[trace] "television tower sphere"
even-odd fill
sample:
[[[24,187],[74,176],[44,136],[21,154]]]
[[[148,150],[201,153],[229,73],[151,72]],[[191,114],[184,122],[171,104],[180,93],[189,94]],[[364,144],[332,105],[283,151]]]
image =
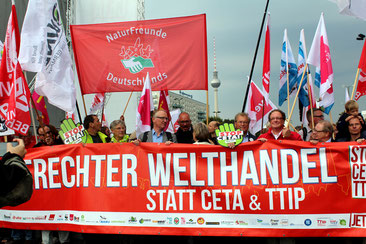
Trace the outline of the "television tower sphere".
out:
[[[213,71],[213,80],[211,82],[211,86],[214,88],[218,88],[221,84],[220,80],[218,78],[218,71]]]

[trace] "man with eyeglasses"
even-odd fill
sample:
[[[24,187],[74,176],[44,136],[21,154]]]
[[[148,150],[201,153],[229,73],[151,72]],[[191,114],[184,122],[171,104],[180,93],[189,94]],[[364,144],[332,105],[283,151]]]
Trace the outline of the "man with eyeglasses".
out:
[[[193,130],[189,113],[183,112],[179,115],[178,121],[179,127],[176,133],[175,133],[178,143],[185,143],[192,144],[194,143],[193,136]]]
[[[302,141],[302,140],[301,136],[297,133],[289,130],[290,129],[284,126],[286,117],[285,113],[281,110],[277,109],[270,111],[268,118],[270,122],[270,127],[268,131],[258,137],[258,140],[264,142],[268,140],[295,140]]]
[[[151,131],[143,132],[145,133],[140,134],[138,140],[133,141],[134,144],[137,145],[141,142],[147,142],[164,143],[168,145],[172,143],[176,143],[177,141],[175,135],[169,132],[164,131],[165,127],[168,122],[168,116],[165,110],[158,110],[153,113],[152,119],[153,127]]]
[[[316,125],[312,133],[312,137],[309,141],[313,144],[317,144],[319,142],[331,142],[333,141],[332,137],[333,131],[333,127],[331,123],[329,121],[325,120],[320,120]]]
[[[365,141],[366,137],[361,133],[362,131],[362,124],[361,120],[358,115],[350,115],[350,119],[347,121],[349,136],[347,137],[339,138],[335,140],[338,142],[348,142],[355,141],[359,143],[363,143]]]
[[[323,111],[319,108],[313,108],[313,117],[311,111],[312,110],[308,110],[306,114],[306,117],[308,121],[308,127],[310,128],[309,132],[308,129],[305,127],[299,131],[299,133],[304,141],[309,141],[311,137],[312,132],[312,128],[315,128],[319,121],[323,121],[324,120],[324,116]],[[314,121],[314,126],[313,124]]]

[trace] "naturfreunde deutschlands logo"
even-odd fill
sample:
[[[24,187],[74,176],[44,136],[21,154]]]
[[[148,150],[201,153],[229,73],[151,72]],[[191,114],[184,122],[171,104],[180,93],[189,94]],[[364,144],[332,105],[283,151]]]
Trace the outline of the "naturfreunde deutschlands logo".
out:
[[[151,53],[155,50],[152,50],[150,45],[144,46],[144,44],[141,44],[141,41],[139,36],[136,40],[134,45],[126,47],[124,46],[121,47],[121,53],[119,54],[122,58],[121,62],[123,63],[124,68],[129,70],[129,72],[134,74],[139,72],[143,70],[145,68],[152,68],[155,66],[150,58]]]

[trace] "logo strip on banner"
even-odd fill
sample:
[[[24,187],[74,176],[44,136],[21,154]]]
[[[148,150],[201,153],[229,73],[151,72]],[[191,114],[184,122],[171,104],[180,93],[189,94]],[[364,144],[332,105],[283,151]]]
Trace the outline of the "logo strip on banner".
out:
[[[186,235],[195,234],[194,229],[204,229],[206,235],[236,235],[243,230],[247,236],[280,236],[284,234],[292,236],[321,236],[329,234],[333,236],[364,236],[364,232],[366,207],[363,203],[364,161],[365,146],[346,143],[334,143],[315,146],[307,142],[300,142],[294,145],[289,142],[269,141],[265,143],[255,141],[239,145],[233,150],[218,146],[203,145],[199,146],[185,145],[172,145],[168,147],[152,143],[145,143],[137,147],[132,144],[111,144],[61,145],[52,147],[30,149],[25,160],[34,178],[34,193],[30,201],[18,207],[0,210],[0,220],[5,227],[21,227],[27,223],[34,223],[34,229],[53,229],[51,223],[58,222],[63,230],[80,231],[86,226],[95,226],[89,230],[101,233],[114,233],[114,227],[122,228],[123,233],[135,234],[140,232],[139,226],[151,227],[149,235],[161,231],[176,235],[183,234],[176,229],[164,227],[180,227],[187,230]],[[73,201],[78,203],[78,212],[70,202],[62,200],[72,195]],[[45,204],[40,205],[41,199],[51,199]],[[271,232],[258,232],[257,229],[271,230]],[[234,232],[222,233],[232,228]]]

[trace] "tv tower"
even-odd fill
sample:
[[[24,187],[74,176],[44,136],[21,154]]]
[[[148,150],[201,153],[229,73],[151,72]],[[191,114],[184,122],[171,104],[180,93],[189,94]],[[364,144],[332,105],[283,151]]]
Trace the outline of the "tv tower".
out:
[[[220,111],[218,109],[218,87],[219,87],[221,83],[219,79],[218,78],[218,72],[216,69],[216,50],[215,41],[215,37],[213,38],[214,50],[214,65],[213,78],[211,82],[211,86],[213,87],[214,91],[214,109],[213,114],[214,112],[215,117],[218,117],[218,113],[220,113]]]

